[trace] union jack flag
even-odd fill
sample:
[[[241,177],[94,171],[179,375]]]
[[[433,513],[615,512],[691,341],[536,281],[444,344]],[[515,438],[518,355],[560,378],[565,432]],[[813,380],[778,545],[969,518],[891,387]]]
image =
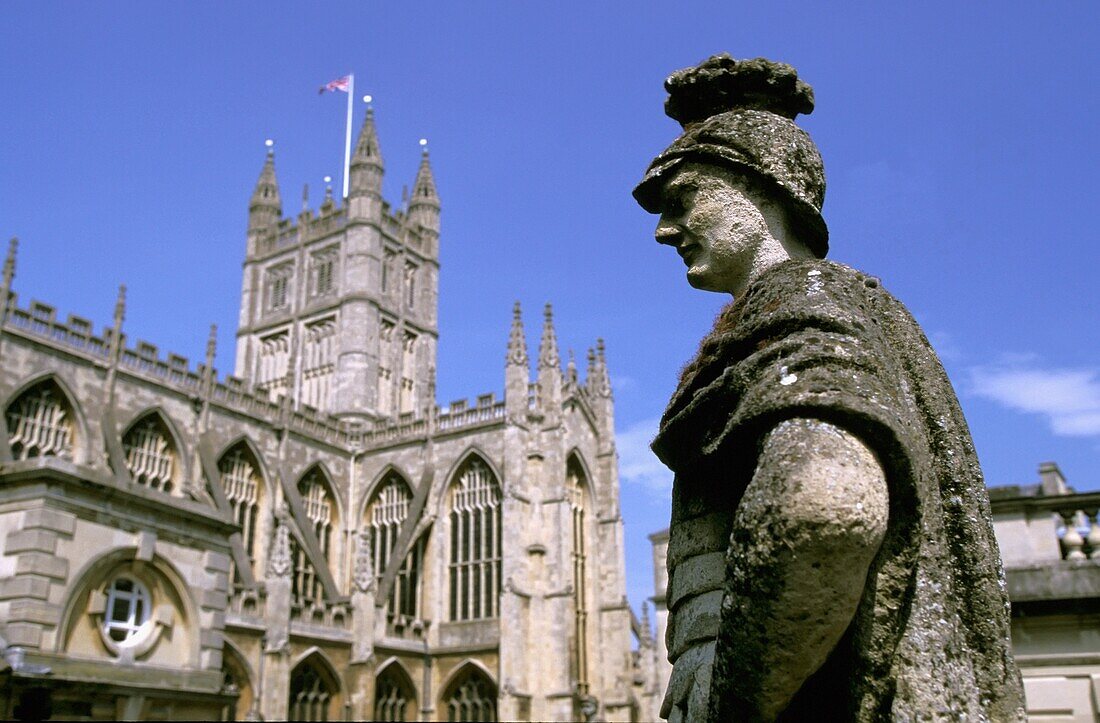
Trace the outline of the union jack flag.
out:
[[[336,91],[349,92],[350,76],[345,76],[331,81],[320,87],[319,94],[322,94],[326,91],[334,92]]]

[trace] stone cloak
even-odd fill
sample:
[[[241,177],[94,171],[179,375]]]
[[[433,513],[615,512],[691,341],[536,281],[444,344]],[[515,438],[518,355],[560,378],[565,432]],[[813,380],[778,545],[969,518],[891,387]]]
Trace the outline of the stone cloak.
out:
[[[858,609],[849,628],[821,668],[804,683],[781,719],[904,720],[968,716],[972,720],[1024,720],[1022,681],[1011,655],[1007,592],[982,475],[968,428],[949,380],[920,327],[904,307],[874,279],[843,265],[817,259],[786,261],[764,272],[737,301],[725,308],[682,376],[652,447],[657,456],[674,471],[673,522],[719,508],[732,516],[753,474],[764,437],[781,421],[794,418],[820,419],[855,434],[875,452],[886,473],[890,501],[888,532],[870,569]],[[737,556],[751,551],[752,539],[738,541],[735,534],[728,551],[726,582],[711,689],[711,716],[722,720],[737,710],[738,688],[751,679],[758,656],[754,651],[732,649],[727,640],[738,610],[751,616],[754,602],[736,575]]]

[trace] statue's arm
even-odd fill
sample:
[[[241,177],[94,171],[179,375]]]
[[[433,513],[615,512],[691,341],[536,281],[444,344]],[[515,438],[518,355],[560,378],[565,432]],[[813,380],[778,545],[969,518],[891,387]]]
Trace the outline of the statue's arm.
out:
[[[727,600],[723,607],[719,648],[731,654],[718,653],[710,709],[719,712],[719,719],[772,719],[785,709],[804,682],[822,665],[850,624],[860,602],[869,569],[887,531],[889,503],[886,476],[875,454],[858,437],[834,425],[813,419],[792,419],[778,424],[765,439],[754,476],[735,512],[727,568]]]

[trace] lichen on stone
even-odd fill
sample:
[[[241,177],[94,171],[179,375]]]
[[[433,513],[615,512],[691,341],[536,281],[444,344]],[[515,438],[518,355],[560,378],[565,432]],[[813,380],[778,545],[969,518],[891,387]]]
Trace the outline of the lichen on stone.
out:
[[[736,108],[758,109],[793,119],[799,114],[809,115],[814,110],[814,95],[812,87],[800,79],[792,66],[762,58],[735,60],[727,52],[712,57],[697,66],[676,71],[667,78],[664,88],[670,93],[665,105],[665,113],[685,126]]]

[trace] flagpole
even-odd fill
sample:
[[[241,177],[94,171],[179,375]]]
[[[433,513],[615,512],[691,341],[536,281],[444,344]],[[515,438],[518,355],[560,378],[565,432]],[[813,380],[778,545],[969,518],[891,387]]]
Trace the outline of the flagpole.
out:
[[[349,83],[348,94],[345,146],[344,173],[343,178],[343,198],[347,199],[349,195],[350,146],[351,142],[352,118],[354,90],[354,74],[348,74]]]

